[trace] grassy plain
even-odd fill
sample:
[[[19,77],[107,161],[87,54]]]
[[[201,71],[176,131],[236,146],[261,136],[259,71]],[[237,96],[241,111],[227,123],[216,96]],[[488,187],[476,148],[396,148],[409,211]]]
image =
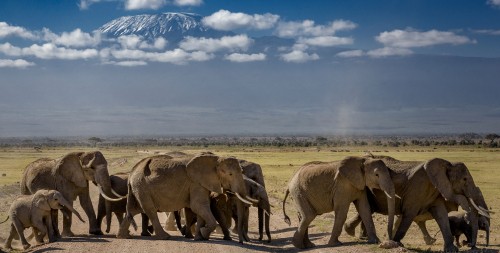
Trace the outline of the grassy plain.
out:
[[[281,204],[288,181],[296,170],[304,163],[312,161],[335,161],[349,155],[362,155],[366,151],[370,151],[375,154],[392,156],[401,160],[414,160],[421,161],[436,157],[443,158],[452,161],[460,161],[465,163],[470,170],[476,183],[482,190],[486,200],[492,210],[496,211],[500,210],[500,150],[487,148],[455,146],[449,147],[414,147],[410,146],[397,148],[383,147],[328,147],[294,148],[252,147],[233,147],[211,146],[207,148],[177,147],[146,147],[100,148],[108,161],[110,174],[128,171],[142,158],[155,154],[173,151],[182,151],[188,153],[194,153],[209,150],[220,155],[234,156],[261,164],[264,174],[268,191],[273,200],[275,219],[281,219],[282,215]],[[43,157],[56,158],[72,151],[84,151],[92,150],[88,148],[70,147],[41,149],[41,153],[33,149],[5,148],[0,150],[0,186],[16,184],[20,181],[24,167],[30,162]],[[430,248],[424,244],[416,226],[412,226],[408,234],[413,235],[414,239],[403,239],[407,242],[406,246],[419,250],[428,249],[437,250],[442,249],[442,243]],[[313,224],[320,232],[330,232],[332,225],[332,214],[326,214],[316,219]],[[498,250],[500,242],[500,236],[497,232],[500,228],[500,223],[493,216],[492,223],[490,244]],[[381,216],[375,216],[380,237],[385,238],[384,231],[385,218]],[[287,211],[295,225],[297,221],[290,201],[288,201]],[[432,235],[439,230],[434,222],[429,222],[429,229]],[[478,238],[479,243],[484,243],[484,239]],[[443,242],[438,234],[438,240]],[[4,217],[3,212],[0,217]]]

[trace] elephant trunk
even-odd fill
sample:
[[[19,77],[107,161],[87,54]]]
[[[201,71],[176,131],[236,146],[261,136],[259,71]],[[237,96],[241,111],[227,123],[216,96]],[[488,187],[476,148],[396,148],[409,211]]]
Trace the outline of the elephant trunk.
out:
[[[115,196],[112,189],[111,184],[110,177],[108,173],[107,166],[105,165],[99,165],[101,166],[96,166],[95,179],[96,182],[98,186],[100,194],[107,200],[110,201],[119,201],[125,198],[127,197],[125,196],[121,196],[117,198],[114,198],[110,196]],[[110,207],[106,204],[106,208]],[[106,213],[108,213],[108,210],[106,210]]]
[[[388,217],[387,232],[389,240],[392,240],[393,236],[393,230],[395,214],[395,190],[394,185],[392,181],[389,176],[389,178],[382,181],[380,185],[382,190],[383,190],[387,197],[387,203]]]
[[[60,198],[59,201],[60,204],[68,209],[73,213],[84,223],[85,223],[85,222],[80,215],[78,211],[75,210],[69,202],[65,199],[64,198]]]
[[[267,199],[261,199],[259,206],[259,219],[262,219],[262,216],[264,216],[264,226],[266,233],[268,239],[267,242],[271,242],[270,230],[269,225],[270,227],[270,216],[271,212],[269,200]],[[259,239],[262,239],[262,221],[259,220]],[[263,213],[264,215],[261,214]]]
[[[485,226],[486,234],[486,246],[489,246],[490,230],[490,226],[489,222],[486,222]]]

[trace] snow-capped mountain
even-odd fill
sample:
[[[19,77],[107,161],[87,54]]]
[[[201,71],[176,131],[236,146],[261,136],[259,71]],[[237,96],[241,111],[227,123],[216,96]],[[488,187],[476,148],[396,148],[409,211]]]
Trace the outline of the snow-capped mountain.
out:
[[[181,40],[184,36],[207,37],[217,37],[229,34],[231,33],[217,31],[203,25],[201,21],[203,17],[197,14],[191,13],[173,13],[170,12],[166,13],[150,15],[146,14],[131,16],[126,16],[115,19],[101,26],[98,30],[110,37],[116,37],[124,35],[140,35],[148,39],[152,39],[158,37],[163,37],[170,41],[174,41]]]

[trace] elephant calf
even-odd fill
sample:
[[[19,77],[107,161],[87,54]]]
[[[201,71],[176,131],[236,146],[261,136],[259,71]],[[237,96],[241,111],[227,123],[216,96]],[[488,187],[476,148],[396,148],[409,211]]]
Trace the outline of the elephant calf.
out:
[[[23,248],[26,249],[31,246],[26,239],[23,232],[25,228],[33,227],[33,233],[38,243],[43,243],[43,239],[48,233],[49,242],[55,241],[54,230],[52,226],[51,213],[51,209],[61,209],[65,207],[72,211],[82,222],[84,222],[80,215],[58,191],[54,190],[39,190],[33,195],[20,197],[12,202],[9,212],[9,216],[12,220],[10,233],[5,243],[5,248],[11,249],[11,243],[14,238],[20,238]]]
[[[467,241],[463,241],[463,245],[467,245],[471,246],[473,245],[469,245],[472,240],[472,231],[473,229],[469,221],[467,213],[462,211],[449,212],[448,217],[452,234],[455,238],[457,247],[461,247],[459,239],[462,234],[466,235]],[[489,246],[489,225],[486,219],[481,219],[481,218],[477,220],[479,222],[478,226],[480,230],[486,231],[486,245]]]

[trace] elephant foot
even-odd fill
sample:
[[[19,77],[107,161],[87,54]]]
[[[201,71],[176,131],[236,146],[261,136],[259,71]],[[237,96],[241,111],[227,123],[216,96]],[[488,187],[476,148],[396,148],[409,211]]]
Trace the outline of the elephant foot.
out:
[[[223,238],[223,240],[230,241],[232,241],[232,239],[229,235],[225,235]]]
[[[447,246],[445,246],[444,251],[445,252],[457,252],[459,251],[457,247],[456,246],[452,244],[453,245]]]
[[[13,249],[11,245],[9,244],[10,245],[4,244],[3,248],[8,250],[12,250]]]
[[[399,247],[399,243],[391,240],[387,240],[389,241],[385,241],[380,244],[379,243],[379,248],[388,249],[398,248]]]
[[[151,233],[150,232],[145,230],[146,231],[142,231],[141,234],[141,236],[150,237],[151,235]]]
[[[156,234],[155,239],[162,240],[166,240],[170,239],[171,236],[169,234],[165,233],[161,235],[157,235]]]
[[[21,244],[23,245],[23,249],[26,250],[32,246],[28,243],[24,243],[26,244]]]
[[[355,227],[349,226],[348,226],[347,222],[345,225],[344,223],[344,229],[347,234],[353,237],[355,236]]]
[[[424,237],[424,242],[425,240],[426,245],[433,245],[436,241],[436,239],[431,237]]]
[[[147,231],[151,234],[155,233],[154,232],[154,227],[152,225],[148,225],[150,226],[147,226]]]
[[[373,238],[369,238],[367,242],[369,244],[376,244],[380,243],[380,242],[379,238],[375,237],[371,237]]]
[[[305,244],[304,243],[304,238],[299,236],[299,233],[297,232],[295,232],[292,240],[292,244],[297,248],[301,249],[305,249],[307,248]]]
[[[342,242],[341,242],[337,239],[333,240],[330,240],[327,244],[328,246],[333,247],[341,246],[342,244]]]
[[[96,235],[103,235],[103,233],[101,229],[91,229],[90,231],[89,229],[89,234]],[[109,231],[106,232],[109,233]]]
[[[116,236],[117,238],[122,239],[130,239],[131,237],[131,236],[128,230],[126,231],[119,231],[117,235]]]
[[[63,237],[73,237],[75,236],[73,232],[69,230],[64,230],[61,235]]]
[[[204,241],[209,240],[207,239],[202,236],[198,234],[195,236],[194,237],[194,241]]]
[[[207,240],[208,240],[212,231],[212,230],[209,229],[205,227],[201,227],[203,228],[200,228],[200,233],[203,238]]]

